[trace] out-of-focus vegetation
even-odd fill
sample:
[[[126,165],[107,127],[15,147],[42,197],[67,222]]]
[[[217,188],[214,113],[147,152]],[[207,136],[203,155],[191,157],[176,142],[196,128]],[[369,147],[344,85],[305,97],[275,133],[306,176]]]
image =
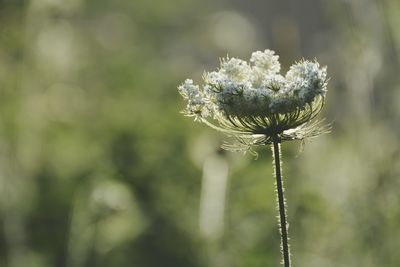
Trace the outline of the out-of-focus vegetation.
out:
[[[317,57],[319,62],[327,66],[331,78],[324,116],[334,123],[332,133],[305,143],[303,152],[299,152],[299,144],[284,144],[285,170],[293,260],[293,266],[321,267],[400,266],[400,76],[400,2],[396,0],[321,1],[157,0],[70,0],[1,0],[0,5],[0,267],[88,266],[193,267],[236,267],[278,266],[280,257],[270,150],[261,150],[259,159],[220,151],[221,135],[192,122],[178,113],[184,107],[175,87],[187,77],[200,78],[204,69],[214,69],[218,64],[218,58],[228,55],[246,58],[255,50],[274,49],[280,56],[285,68],[296,59]]]

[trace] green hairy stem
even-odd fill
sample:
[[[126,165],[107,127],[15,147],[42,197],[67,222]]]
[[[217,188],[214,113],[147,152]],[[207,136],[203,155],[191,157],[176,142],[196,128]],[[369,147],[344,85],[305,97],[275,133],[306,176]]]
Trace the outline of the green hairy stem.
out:
[[[285,206],[284,189],[282,179],[281,167],[280,150],[280,140],[278,136],[274,136],[273,141],[272,148],[275,166],[276,188],[277,198],[279,213],[279,222],[281,238],[281,249],[283,260],[284,267],[290,267],[290,253],[288,241],[288,235],[286,215]]]

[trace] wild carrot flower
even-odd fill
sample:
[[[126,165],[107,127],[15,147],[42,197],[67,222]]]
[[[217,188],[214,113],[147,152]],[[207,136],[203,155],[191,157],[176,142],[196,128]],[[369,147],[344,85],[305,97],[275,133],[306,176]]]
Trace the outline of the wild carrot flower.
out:
[[[228,145],[224,148],[238,150],[250,150],[254,146],[271,144],[274,158],[277,200],[279,213],[279,223],[281,238],[281,248],[284,267],[290,267],[290,256],[287,227],[286,208],[280,158],[280,142],[313,137],[328,130],[328,127],[321,126],[320,122],[311,120],[316,117],[323,107],[327,90],[327,74],[326,67],[320,67],[319,63],[304,60],[292,65],[284,77],[280,72],[280,64],[277,55],[269,49],[263,52],[259,51],[252,53],[249,63],[238,58],[226,58],[221,60],[220,68],[215,71],[205,73],[203,77],[204,83],[201,87],[194,84],[192,80],[188,79],[178,87],[179,92],[188,102],[184,113],[213,128],[234,137],[239,145]]]
[[[280,69],[279,57],[271,50],[253,52],[249,62],[235,58],[226,58],[221,60],[220,68],[216,71],[206,72],[203,77],[204,82],[202,86],[195,85],[192,80],[188,79],[178,87],[179,92],[188,102],[184,113],[188,116],[193,116],[196,120],[236,138],[240,146],[225,146],[226,148],[241,149],[250,149],[255,145],[272,144],[272,138],[276,136],[281,141],[300,139],[317,135],[326,129],[317,123],[310,122],[320,111],[324,104],[325,95],[327,90],[327,76],[326,67],[320,67],[317,61],[312,62],[304,60],[292,65],[284,77],[279,73]]]

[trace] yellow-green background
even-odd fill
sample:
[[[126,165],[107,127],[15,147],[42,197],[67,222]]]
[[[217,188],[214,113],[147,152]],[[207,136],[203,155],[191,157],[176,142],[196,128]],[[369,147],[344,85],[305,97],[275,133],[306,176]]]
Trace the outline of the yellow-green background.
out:
[[[78,267],[82,266],[161,267],[279,267],[280,256],[270,149],[260,149],[258,161],[251,156],[219,151],[223,136],[179,113],[185,105],[175,88],[189,76],[199,83],[204,70],[213,70],[218,66],[219,58],[227,55],[247,59],[254,50],[273,49],[279,54],[284,72],[296,60],[317,58],[322,65],[327,65],[331,80],[322,117],[333,123],[332,133],[305,142],[302,153],[297,142],[283,144],[284,166],[294,267],[400,267],[400,2],[396,0],[286,0],[280,1],[202,0],[0,0],[0,267]],[[223,228],[218,236],[204,236],[199,229],[199,211],[204,163],[212,159],[227,164],[229,172]]]

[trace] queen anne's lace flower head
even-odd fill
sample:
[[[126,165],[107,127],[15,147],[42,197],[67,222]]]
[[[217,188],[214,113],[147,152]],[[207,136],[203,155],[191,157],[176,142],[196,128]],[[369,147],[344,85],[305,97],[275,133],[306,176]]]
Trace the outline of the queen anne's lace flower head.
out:
[[[251,54],[250,63],[236,58],[226,58],[221,60],[220,68],[216,71],[205,73],[203,77],[204,83],[202,87],[193,84],[192,80],[187,79],[178,89],[180,93],[188,102],[187,106],[184,112],[187,116],[191,116],[213,128],[233,136],[248,149],[253,145],[270,144],[274,138],[283,141],[315,136],[325,130],[316,123],[309,123],[320,111],[324,103],[327,85],[327,76],[326,67],[320,67],[318,62],[302,61],[292,65],[284,77],[279,74],[280,68],[279,57],[272,50],[265,50],[264,52],[258,51]]]

